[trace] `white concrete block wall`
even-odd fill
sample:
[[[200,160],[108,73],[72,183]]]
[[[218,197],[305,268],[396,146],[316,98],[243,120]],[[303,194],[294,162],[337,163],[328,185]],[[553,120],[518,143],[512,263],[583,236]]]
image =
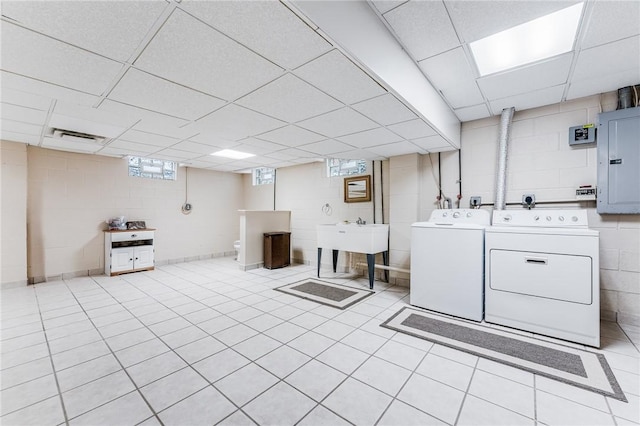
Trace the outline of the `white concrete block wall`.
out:
[[[616,108],[616,93],[612,92],[598,96],[593,96],[572,101],[524,111],[515,111],[509,152],[506,202],[520,202],[524,193],[534,193],[537,201],[570,201],[575,199],[575,189],[581,185],[597,185],[597,162],[595,145],[576,146],[572,147],[568,145],[568,128],[573,126],[597,122],[597,114],[601,111],[610,111]],[[619,321],[640,325],[640,215],[598,215],[595,209],[595,202],[570,202],[564,206],[588,208],[590,228],[600,231],[601,267],[600,271],[603,318],[613,319],[617,317]],[[493,203],[497,160],[499,116],[462,124],[462,159],[463,205],[468,206],[470,196],[481,196],[484,203]],[[549,208],[557,205],[539,206]]]

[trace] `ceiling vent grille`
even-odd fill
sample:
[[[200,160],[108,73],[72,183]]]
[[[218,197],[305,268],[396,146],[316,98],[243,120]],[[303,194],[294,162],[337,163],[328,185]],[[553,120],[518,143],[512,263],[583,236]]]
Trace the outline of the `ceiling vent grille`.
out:
[[[103,145],[107,142],[107,137],[101,136],[79,132],[61,129],[55,129],[54,127],[52,137],[56,139],[64,141],[96,144]]]

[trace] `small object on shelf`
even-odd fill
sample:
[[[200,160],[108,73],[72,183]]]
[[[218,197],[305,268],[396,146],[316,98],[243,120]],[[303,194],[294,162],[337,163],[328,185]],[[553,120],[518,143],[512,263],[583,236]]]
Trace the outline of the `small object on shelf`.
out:
[[[131,230],[141,230],[146,229],[146,222],[144,221],[130,221],[126,222],[126,229]]]
[[[107,220],[106,222],[108,225],[108,229],[111,230],[126,230],[127,226],[125,222],[125,218],[124,216],[121,216],[113,218]]]

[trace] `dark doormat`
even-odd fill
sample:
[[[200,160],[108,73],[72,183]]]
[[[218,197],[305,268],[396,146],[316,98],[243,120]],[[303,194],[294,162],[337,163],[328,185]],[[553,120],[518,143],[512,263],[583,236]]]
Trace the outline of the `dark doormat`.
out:
[[[354,304],[375,293],[374,291],[344,286],[313,279],[309,279],[275,288],[275,290],[291,295],[340,309],[345,309]]]

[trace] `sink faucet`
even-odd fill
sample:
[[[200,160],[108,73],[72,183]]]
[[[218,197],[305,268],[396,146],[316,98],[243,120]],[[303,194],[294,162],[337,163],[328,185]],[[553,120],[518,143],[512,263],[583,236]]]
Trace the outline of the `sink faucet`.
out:
[[[356,224],[361,225],[365,225],[366,223],[366,221],[362,220],[361,217],[358,217],[358,221],[357,219]]]

